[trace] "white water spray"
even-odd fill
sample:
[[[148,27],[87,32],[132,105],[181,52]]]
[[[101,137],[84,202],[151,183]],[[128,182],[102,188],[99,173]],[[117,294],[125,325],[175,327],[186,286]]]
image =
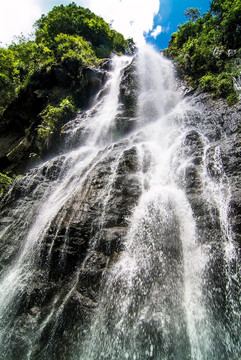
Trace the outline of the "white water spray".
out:
[[[60,237],[63,223],[69,224],[80,209],[80,203],[92,210],[88,197],[92,184],[91,177],[95,168],[103,165],[103,160],[108,159],[108,177],[100,191],[93,195],[96,204],[100,206],[100,214],[90,227],[90,232],[112,229],[110,224],[106,225],[110,202],[114,201],[113,190],[125,153],[132,150],[136,157],[135,171],[122,175],[124,180],[134,179],[140,188],[139,199],[133,210],[123,221],[128,224],[124,243],[118,253],[110,256],[102,280],[98,299],[92,293],[88,301],[91,310],[85,330],[73,324],[73,333],[81,331],[80,336],[69,342],[68,357],[72,360],[141,360],[145,359],[164,360],[225,360],[226,354],[238,355],[237,346],[232,339],[232,334],[238,335],[239,328],[237,320],[240,312],[231,295],[237,274],[233,272],[232,264],[237,259],[229,221],[230,187],[223,169],[219,147],[215,148],[213,158],[213,170],[216,180],[211,177],[207,170],[210,163],[207,155],[209,144],[201,130],[194,129],[185,123],[185,117],[195,114],[195,110],[190,109],[177,91],[173,65],[150,47],[144,46],[138,53],[136,63],[139,88],[137,116],[138,122],[135,129],[118,142],[114,141],[115,118],[122,113],[119,101],[119,89],[124,69],[131,63],[131,57],[113,57],[113,68],[102,92],[102,96],[97,96],[92,108],[67,125],[68,143],[80,131],[83,142],[57,160],[61,163],[61,171],[54,181],[47,183],[42,191],[36,188],[37,201],[23,200],[21,208],[15,210],[14,216],[19,219],[2,232],[2,236],[11,236],[11,230],[19,227],[20,251],[2,277],[0,293],[1,345],[3,349],[1,360],[13,360],[8,351],[17,336],[24,340],[28,350],[26,360],[40,360],[36,356],[42,351],[40,343],[48,335],[48,342],[42,354],[47,354],[52,345],[59,344],[58,331],[62,330],[62,337],[66,336],[61,322],[63,314],[70,300],[80,301],[78,309],[82,306],[81,299],[87,296],[79,283],[81,272],[88,272],[88,253],[84,258],[80,268],[74,268],[70,282],[63,285],[59,292],[50,296],[41,313],[37,304],[31,307],[31,313],[26,316],[27,320],[16,334],[21,318],[13,301],[23,296],[30,302],[34,279],[43,244],[53,224],[55,225],[55,236],[50,237],[46,260],[50,263]],[[211,276],[210,262],[216,255],[213,249],[216,245],[202,233],[201,210],[211,214],[214,208],[218,215],[222,240],[218,261],[224,261],[226,272],[226,302],[235,322],[231,332],[220,319],[214,318],[220,303],[210,304],[210,281],[217,281]],[[54,159],[38,169],[35,176],[28,181],[32,187],[39,176],[53,166]],[[94,252],[99,239],[89,234],[88,244],[90,251]],[[34,336],[26,330],[33,318],[35,310],[37,315]],[[199,140],[198,150],[201,154],[196,156],[189,144]],[[27,225],[23,218],[31,209],[34,214]],[[64,250],[68,253],[68,239],[64,238]],[[63,250],[60,261],[64,263],[65,255]],[[198,198],[200,209],[194,208]],[[122,192],[122,183],[116,191]]]

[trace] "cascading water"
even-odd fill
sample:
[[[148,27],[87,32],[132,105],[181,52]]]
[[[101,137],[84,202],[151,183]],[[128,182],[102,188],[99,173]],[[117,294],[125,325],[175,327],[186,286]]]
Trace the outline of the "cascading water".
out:
[[[134,64],[131,57],[116,57],[112,60],[113,68],[103,90],[96,98],[91,109],[83,113],[65,127],[66,142],[70,150],[31,171],[13,187],[5,200],[7,206],[1,221],[2,276],[0,286],[0,317],[1,321],[0,344],[2,360],[26,359],[30,360],[51,359],[94,360],[100,359],[119,360],[169,359],[214,360],[238,359],[240,355],[240,263],[237,244],[233,239],[229,217],[230,185],[223,168],[220,146],[212,143],[200,124],[189,120],[195,118],[202,121],[202,114],[184,101],[176,89],[174,73],[171,63],[146,45],[135,58],[137,90],[136,128],[117,141],[115,135],[117,118],[124,117],[119,92],[123,73]]]

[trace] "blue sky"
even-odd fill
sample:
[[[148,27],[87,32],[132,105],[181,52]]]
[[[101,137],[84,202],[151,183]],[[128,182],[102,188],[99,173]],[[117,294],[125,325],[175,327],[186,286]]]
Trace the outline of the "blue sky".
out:
[[[184,15],[184,11],[190,7],[198,7],[203,14],[210,8],[209,0],[75,0],[76,4],[82,6],[87,7],[96,14],[102,16],[108,23],[112,22],[112,27],[123,34],[126,37],[133,37],[137,43],[141,43],[145,37],[147,42],[152,43],[158,50],[166,48],[173,32],[177,31],[177,26],[183,23],[187,20]],[[25,36],[33,31],[32,25],[43,13],[46,14],[54,6],[62,4],[65,5],[72,1],[64,0],[0,0],[0,41],[2,46],[5,46],[11,42],[14,35],[19,36],[22,32]]]
[[[163,49],[167,47],[172,33],[176,32],[178,24],[182,24],[188,20],[184,15],[184,11],[188,8],[192,7],[195,8],[199,8],[201,14],[207,12],[210,8],[210,0],[162,0],[160,3],[160,8],[158,14],[154,18],[154,29],[158,26],[162,26],[162,32],[158,35],[156,39],[150,36],[151,32],[149,34],[146,38],[147,41],[155,45],[159,49]]]

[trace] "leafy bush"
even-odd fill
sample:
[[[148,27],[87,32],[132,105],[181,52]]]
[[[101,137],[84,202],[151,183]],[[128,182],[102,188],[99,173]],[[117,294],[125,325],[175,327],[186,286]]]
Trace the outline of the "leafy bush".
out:
[[[15,54],[13,50],[9,49],[0,48],[0,115],[5,108],[11,101],[14,97],[16,87],[20,84],[19,74],[19,70],[18,68]]]
[[[60,34],[55,37],[55,49],[54,51],[56,59],[62,61],[67,58],[76,58],[82,61],[83,65],[98,65],[99,61],[96,56],[92,48],[88,42],[84,40],[82,36],[75,36],[64,34]]]
[[[110,28],[109,26],[101,17],[97,16],[88,9],[78,6],[74,2],[66,6],[61,5],[53,8],[47,15],[43,15],[35,24],[36,32],[36,42],[45,44],[47,46],[51,49],[55,49],[55,39],[60,34],[65,34],[75,36],[82,36],[86,41],[90,42],[97,56],[101,56],[103,52],[106,57],[109,56],[112,51],[119,52],[125,52],[128,43],[121,34]],[[105,52],[102,51],[105,47]]]
[[[0,174],[0,197],[2,197],[8,190],[14,179],[5,174],[1,173]]]
[[[233,88],[233,80],[231,75],[223,72],[224,73],[218,74],[220,75],[209,74],[202,77],[199,82],[200,87],[202,90],[212,92],[214,98],[226,98],[231,95],[230,99],[232,98],[234,99],[235,92]]]
[[[41,114],[42,121],[38,128],[38,136],[37,140],[40,152],[43,153],[45,149],[50,148],[52,139],[53,139],[54,135],[58,135],[60,131],[61,127],[64,122],[68,120],[76,114],[76,109],[71,98],[67,97],[60,102],[59,106],[55,107],[51,105],[48,105]]]
[[[222,97],[227,99],[228,103],[232,104],[239,99],[235,92],[233,84],[233,78],[239,70],[238,67],[230,56],[230,49],[235,49],[238,57],[239,49],[241,45],[241,4],[240,0],[212,0],[210,10],[200,18],[197,9],[187,9],[186,14],[190,20],[182,25],[178,26],[178,31],[172,35],[168,48],[165,51],[166,55],[173,58],[181,72],[192,86],[199,86],[202,90],[212,92],[214,98]]]
[[[72,3],[66,6],[62,5],[54,7],[47,15],[43,15],[35,24],[35,40],[27,38],[23,36],[19,37],[6,49],[0,47],[0,116],[10,102],[14,100],[18,94],[19,90],[31,81],[34,76],[41,68],[62,63],[67,58],[71,58],[79,61],[85,66],[98,66],[103,58],[109,57],[112,52],[121,53],[133,48],[133,41],[124,39],[122,35],[109,27],[109,26],[102,18],[97,16],[89,10]]]
[[[227,46],[232,49],[236,49],[241,47],[241,4],[240,0],[213,0],[211,3],[211,11],[215,16],[216,21],[218,25],[218,28],[221,42]]]
[[[20,88],[23,87],[35,71],[45,64],[52,63],[55,61],[51,50],[42,44],[37,44],[33,41],[29,41],[21,36],[18,42],[12,43],[7,49],[3,48],[0,48],[0,115],[11,101],[16,97]]]
[[[239,99],[237,93],[235,92],[236,93],[231,93],[231,94],[227,96],[227,101],[229,105],[230,106],[231,106],[238,102]]]

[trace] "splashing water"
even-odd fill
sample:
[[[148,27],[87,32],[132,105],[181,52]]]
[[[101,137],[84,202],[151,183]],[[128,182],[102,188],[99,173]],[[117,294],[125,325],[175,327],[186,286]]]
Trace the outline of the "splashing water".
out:
[[[17,349],[24,348],[22,359],[37,360],[45,357],[78,360],[122,359],[141,360],[147,359],[202,360],[235,358],[239,355],[240,311],[237,300],[238,265],[237,250],[233,240],[229,219],[230,186],[223,169],[220,148],[211,144],[201,130],[185,123],[186,116],[195,116],[198,111],[189,107],[178,93],[172,64],[148,46],[144,46],[139,52],[136,60],[137,76],[139,86],[137,115],[138,121],[135,129],[117,142],[114,141],[115,119],[121,112],[119,101],[119,90],[124,69],[133,61],[131,57],[114,57],[113,69],[105,85],[103,97],[97,97],[91,109],[68,125],[66,132],[69,144],[81,128],[82,134],[82,146],[44,164],[22,180],[33,188],[56,161],[58,175],[51,181],[45,180],[44,186],[35,186],[33,202],[30,196],[20,200],[12,215],[14,220],[2,233],[2,238],[10,237],[17,233],[20,250],[2,275],[0,294],[1,343],[2,353],[0,359],[13,360]],[[131,165],[132,158],[124,163],[132,170],[121,177],[122,181],[129,181],[126,193],[134,191],[130,185],[134,183],[138,191],[138,200],[122,218],[114,228],[123,231],[125,223],[126,231],[121,249],[111,255],[103,272],[98,297],[92,294],[88,301],[88,323],[78,326],[78,313],[70,328],[76,336],[68,343],[66,352],[56,357],[57,349],[68,336],[64,331],[64,315],[72,298],[83,300],[87,295],[78,291],[82,274],[88,270],[89,255],[83,250],[83,262],[79,265],[73,266],[71,280],[44,297],[43,308],[41,313],[41,302],[32,305],[26,321],[21,325],[21,305],[17,299],[23,297],[26,303],[31,303],[31,297],[46,239],[50,238],[46,252],[46,278],[41,278],[41,282],[56,281],[56,273],[52,276],[51,263],[61,248],[60,263],[55,266],[68,268],[69,235],[72,221],[76,222],[84,217],[86,207],[92,211],[88,198],[92,186],[100,181],[94,171],[98,168],[104,178],[106,171],[107,177],[102,188],[92,196],[100,208],[98,217],[89,226],[89,251],[93,253],[99,245],[99,238],[93,232],[110,231],[109,208],[111,203],[116,201],[116,209],[119,205],[113,194],[120,195],[123,184],[118,183],[124,156],[130,153],[135,157],[135,164]],[[227,279],[223,287],[219,286],[212,265],[223,263],[222,275]],[[217,237],[205,233],[203,229],[214,229],[218,222]],[[26,215],[30,210],[32,215],[26,227]],[[226,302],[226,310],[220,302],[221,293]],[[44,350],[40,347],[47,335],[48,340]],[[59,238],[63,239],[63,245],[56,245]],[[210,176],[210,163],[214,175]]]

